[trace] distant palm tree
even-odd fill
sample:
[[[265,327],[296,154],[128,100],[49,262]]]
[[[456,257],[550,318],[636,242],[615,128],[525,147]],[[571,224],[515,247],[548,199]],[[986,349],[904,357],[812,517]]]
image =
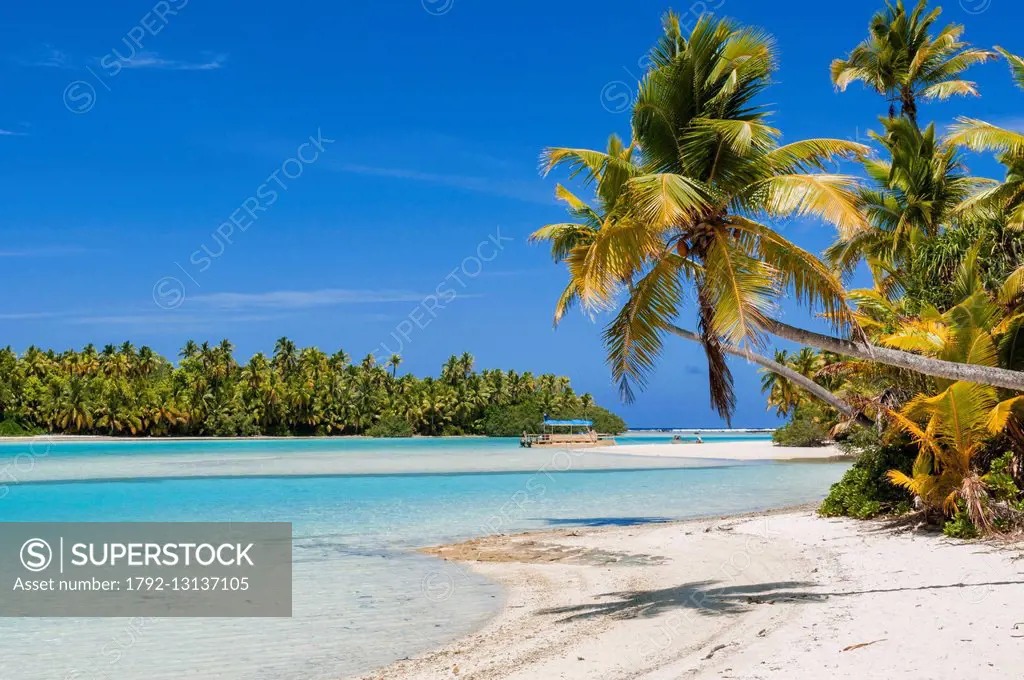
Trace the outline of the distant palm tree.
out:
[[[398,353],[393,353],[390,357],[386,365],[391,368],[391,376],[393,379],[395,378],[398,366],[402,363],[403,359]]]
[[[453,385],[457,383],[460,377],[460,367],[458,358],[454,355],[451,355],[446,361],[442,367],[441,374],[441,380],[449,384]]]
[[[861,81],[890,101],[889,118],[895,117],[895,103],[899,102],[902,114],[916,124],[918,99],[946,99],[954,95],[978,95],[975,84],[960,77],[971,66],[986,62],[996,56],[993,52],[970,47],[959,40],[964,30],[962,25],[950,24],[934,37],[929,32],[942,11],[939,7],[926,14],[928,0],[920,0],[911,12],[907,12],[901,0],[887,3],[886,9],[875,14],[869,26],[869,37],[852,50],[846,59],[834,59],[831,68],[832,80],[838,89],[845,90],[852,82]]]
[[[473,371],[475,364],[475,358],[469,352],[465,352],[458,358],[458,366],[461,373],[461,378],[464,380],[468,378]]]
[[[777,372],[762,368],[761,392],[767,395],[767,405],[769,409],[775,407],[777,416],[786,417],[799,402],[800,397],[792,382]],[[790,357],[787,350],[776,350],[774,354],[774,361],[781,365],[790,365]]]
[[[330,360],[333,367],[337,369],[343,368],[352,362],[350,355],[343,350],[339,350],[332,355]]]
[[[297,349],[295,343],[286,337],[281,337],[276,341],[275,346],[273,360],[274,365],[286,374],[290,374],[295,368],[297,364]]]
[[[580,403],[583,410],[584,419],[589,415],[589,409],[594,405],[594,401],[593,396],[589,393],[585,393],[580,396]]]
[[[190,359],[196,356],[199,352],[199,348],[195,341],[190,339],[186,343],[185,345],[179,353],[179,356],[184,359]]]

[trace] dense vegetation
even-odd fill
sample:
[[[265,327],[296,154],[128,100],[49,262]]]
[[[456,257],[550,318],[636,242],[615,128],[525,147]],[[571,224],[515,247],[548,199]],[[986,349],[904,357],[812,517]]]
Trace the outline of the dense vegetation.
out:
[[[467,353],[449,358],[437,379],[396,374],[402,358],[394,354],[385,365],[378,365],[371,354],[356,366],[342,351],[329,356],[314,347],[299,349],[289,339],[279,339],[272,358],[258,352],[243,366],[234,361],[232,345],[226,340],[215,346],[188,342],[181,351],[178,367],[146,347],[108,345],[98,352],[93,346],[59,353],[30,348],[20,358],[9,347],[0,351],[0,434],[46,431],[61,433],[137,436],[195,435],[213,436],[362,434],[384,436],[483,434],[515,437],[525,430],[538,432],[542,414],[594,418],[601,432],[619,433],[626,428],[622,420],[594,404],[591,394],[576,395],[565,377],[498,370],[474,371],[474,358]]]
[[[861,457],[822,507],[822,513],[864,517],[916,509],[923,519],[947,522],[950,535],[965,536],[1022,526],[1019,486],[1024,449],[1024,134],[965,117],[945,132],[923,121],[926,102],[980,94],[964,75],[970,68],[1002,58],[1024,88],[1024,60],[1003,50],[975,48],[962,40],[962,25],[938,26],[939,11],[924,0],[910,8],[895,0],[871,18],[867,39],[831,67],[832,82],[839,91],[858,81],[884,98],[870,145],[828,138],[782,143],[765,104],[777,65],[775,42],[764,32],[705,15],[685,34],[678,14],[666,15],[663,35],[652,49],[632,114],[632,140],[611,137],[605,149],[548,148],[541,161],[547,171],[560,168],[595,191],[592,205],[559,184],[555,195],[567,204],[572,221],[544,226],[533,234],[569,272],[569,282],[556,303],[556,322],[574,304],[592,312],[619,309],[604,331],[609,363],[627,398],[651,375],[667,337],[700,342],[708,359],[711,404],[728,420],[736,404],[726,354],[742,355],[765,367],[769,408],[792,420],[775,435],[778,442],[805,446],[836,438]],[[835,243],[820,256],[803,250],[773,229],[772,222],[794,216],[816,218],[835,227]],[[832,324],[832,334],[813,333],[776,318],[782,297],[794,299]],[[1002,181],[974,177],[966,165],[967,152],[995,152],[1006,173]],[[771,336],[805,346],[795,354],[762,355]],[[871,275],[871,288],[848,290],[846,284],[855,272]],[[696,332],[679,327],[687,301],[693,301]]]

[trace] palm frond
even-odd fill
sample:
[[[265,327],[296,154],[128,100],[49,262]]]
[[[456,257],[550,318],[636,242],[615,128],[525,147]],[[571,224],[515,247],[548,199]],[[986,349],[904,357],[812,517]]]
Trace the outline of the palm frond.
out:
[[[605,329],[604,337],[608,352],[608,360],[613,377],[619,384],[621,397],[628,402],[633,401],[634,395],[631,384],[644,386],[663,345],[661,334],[671,325],[678,312],[681,295],[680,271],[687,271],[683,258],[671,253],[666,255],[629,289],[629,297],[614,319]]]
[[[635,177],[629,181],[629,190],[636,204],[636,209],[645,220],[658,227],[663,227],[685,220],[691,220],[711,209],[712,203],[708,189],[702,183],[680,174],[661,173]]]
[[[921,96],[926,99],[933,99],[944,100],[954,96],[978,96],[979,94],[977,90],[976,83],[964,80],[947,80],[927,87],[922,91]]]
[[[765,262],[754,259],[738,248],[726,238],[720,234],[713,238],[707,250],[702,288],[706,293],[713,312],[711,327],[715,334],[728,340],[734,344],[749,342],[760,344],[770,314],[774,309],[774,299],[778,292],[780,275],[777,270]]]
[[[957,117],[958,124],[951,127],[950,131],[946,138],[946,143],[969,148],[975,151],[1001,151],[1014,154],[1024,153],[1024,134],[1004,129],[995,125],[980,120],[964,117]]]
[[[998,45],[993,48],[1005,57],[1010,67],[1012,76],[1019,87],[1024,88],[1024,58],[1010,53]]]
[[[815,169],[823,171],[827,169],[827,164],[838,159],[849,160],[864,159],[871,153],[870,147],[859,143],[843,140],[822,138],[804,140],[780,146],[766,153],[763,161],[778,174],[788,174]]]
[[[773,216],[816,216],[834,225],[843,237],[868,229],[868,225],[860,208],[860,199],[856,191],[859,181],[852,176],[829,174],[789,174],[776,176],[753,185],[753,204],[761,205],[766,213]]]

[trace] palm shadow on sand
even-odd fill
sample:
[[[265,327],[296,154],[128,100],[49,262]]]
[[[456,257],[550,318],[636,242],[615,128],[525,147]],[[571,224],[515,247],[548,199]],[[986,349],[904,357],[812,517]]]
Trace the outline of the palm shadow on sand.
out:
[[[651,524],[659,524],[671,522],[671,518],[663,517],[586,517],[582,518],[539,518],[549,526],[561,526],[589,528],[611,526],[637,526]]]
[[[544,615],[566,615],[559,622],[566,622],[601,617],[617,619],[648,618],[655,617],[669,611],[685,609],[694,610],[701,614],[739,614],[756,605],[780,602],[821,602],[827,600],[829,596],[805,590],[818,584],[810,582],[798,581],[788,581],[746,585],[717,587],[718,581],[706,580],[663,589],[606,593],[595,597],[600,598],[615,598],[607,601],[544,609],[536,613]]]

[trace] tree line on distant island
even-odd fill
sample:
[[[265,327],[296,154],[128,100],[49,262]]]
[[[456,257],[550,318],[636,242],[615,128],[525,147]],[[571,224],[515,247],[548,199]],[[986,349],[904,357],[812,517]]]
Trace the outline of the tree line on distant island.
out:
[[[567,377],[494,369],[476,371],[472,354],[449,357],[438,378],[396,374],[403,357],[394,354],[381,366],[371,354],[355,365],[343,350],[329,355],[312,346],[300,350],[289,338],[280,338],[271,357],[259,352],[243,365],[235,362],[233,345],[226,339],[214,346],[189,341],[181,351],[177,367],[147,346],[137,348],[130,343],[58,352],[31,347],[20,357],[10,347],[0,350],[0,434],[35,432],[129,436],[364,435],[376,436],[457,435],[519,436],[523,431],[539,432],[543,415],[593,419],[598,431],[616,433],[626,430],[623,420],[596,404],[591,394],[576,394]]]

